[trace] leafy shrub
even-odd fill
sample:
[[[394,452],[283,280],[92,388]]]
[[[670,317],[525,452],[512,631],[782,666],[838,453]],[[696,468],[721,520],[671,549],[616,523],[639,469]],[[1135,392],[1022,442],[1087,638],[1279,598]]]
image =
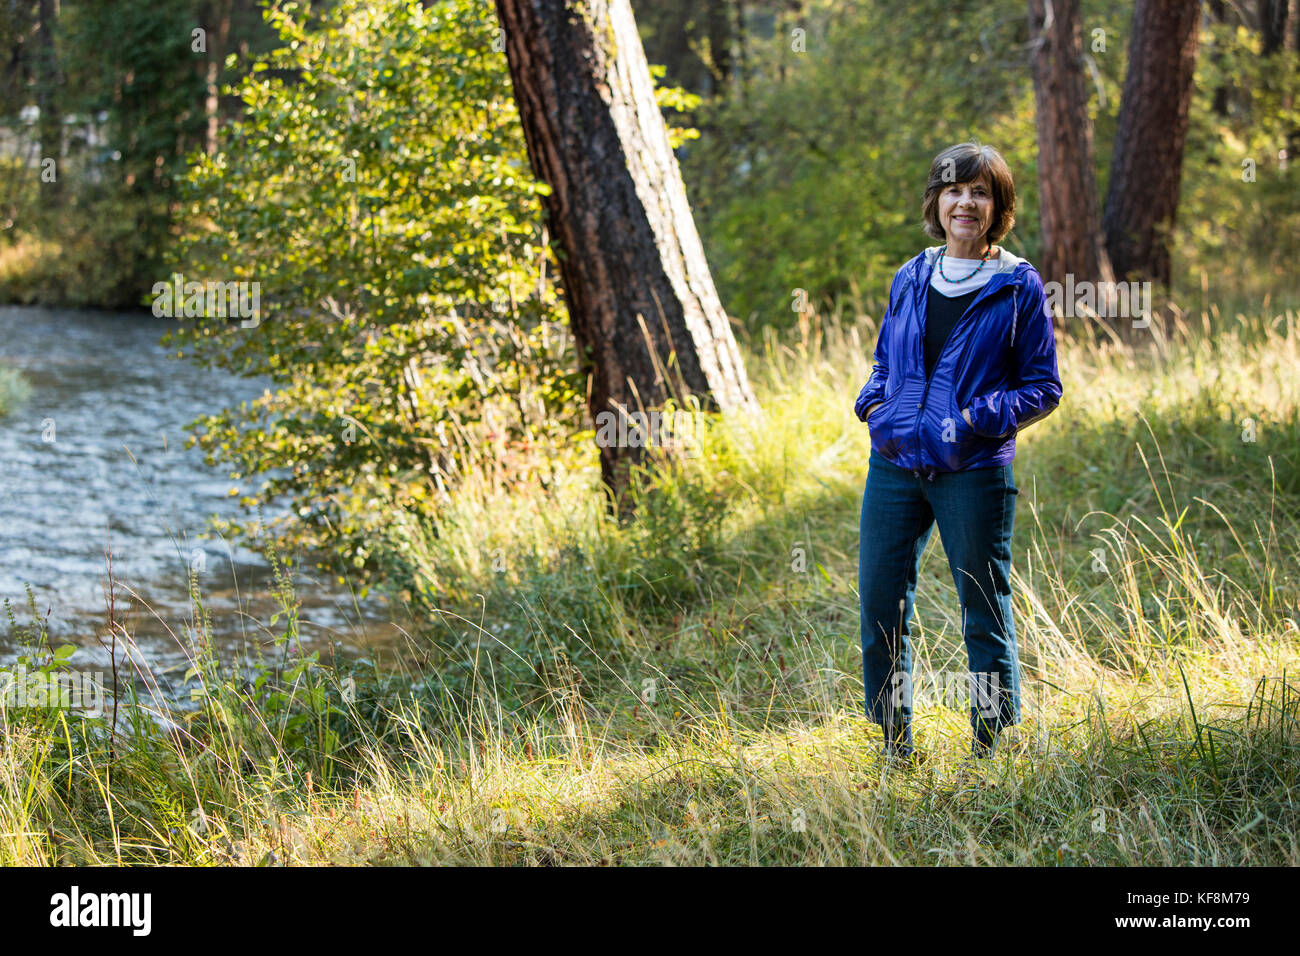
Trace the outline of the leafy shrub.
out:
[[[553,286],[536,196],[546,188],[532,180],[503,55],[492,49],[496,20],[481,2],[451,0],[425,5],[404,0],[345,0],[317,16],[288,3],[265,14],[284,46],[257,59],[235,90],[244,102],[244,119],[228,128],[216,155],[195,157],[186,192],[185,236],[175,266],[187,279],[259,282],[262,315],[254,328],[208,316],[180,331],[175,342],[203,361],[272,380],[274,387],[249,405],[206,416],[195,423],[195,439],[212,463],[228,464],[234,478],[270,475],[244,503],[263,506],[288,496],[293,513],[273,521],[282,544],[328,549],[341,562],[368,576],[393,508],[429,516],[466,472],[487,469],[500,484],[530,477],[539,460],[575,426],[583,409],[564,311]],[[258,526],[250,521],[231,531],[252,534]]]

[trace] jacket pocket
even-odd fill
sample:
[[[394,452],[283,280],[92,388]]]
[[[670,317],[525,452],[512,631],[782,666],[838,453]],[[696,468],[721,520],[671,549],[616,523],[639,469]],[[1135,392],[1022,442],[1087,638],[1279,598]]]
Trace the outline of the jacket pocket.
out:
[[[903,391],[902,385],[881,400],[880,404],[866,417],[871,447],[890,461],[895,461],[900,454],[899,436],[903,434],[907,427],[898,420],[899,398]]]
[[[981,437],[993,440],[1006,440],[1015,436],[1018,429],[1013,425],[1010,429],[1002,433],[996,433],[976,428],[975,433]],[[972,407],[972,417],[978,426],[981,417],[975,414],[974,407],[976,401],[985,394],[990,394],[986,392],[978,396],[973,397],[969,403]],[[995,391],[1001,391],[1005,397],[1006,391],[1005,386]]]
[[[963,405],[955,392],[950,392],[948,399],[948,417],[953,423],[954,434],[958,443],[967,442],[977,435],[973,427],[966,419],[962,412]]]
[[[881,412],[885,410],[901,390],[901,385],[884,395],[874,409],[868,413],[865,420],[870,430],[873,421],[879,423],[880,419],[877,417]]]
[[[961,412],[962,405],[954,392],[949,394],[947,415],[943,423],[944,427],[941,442],[945,454],[943,459],[949,468],[956,470],[963,468],[978,455],[987,441],[975,431]]]

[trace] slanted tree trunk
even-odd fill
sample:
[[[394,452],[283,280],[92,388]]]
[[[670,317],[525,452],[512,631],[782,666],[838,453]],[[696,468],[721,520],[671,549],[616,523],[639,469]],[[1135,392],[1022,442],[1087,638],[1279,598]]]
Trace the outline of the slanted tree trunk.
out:
[[[1046,280],[1066,284],[1066,275],[1072,274],[1075,282],[1113,282],[1114,277],[1104,245],[1093,160],[1093,137],[1082,60],[1079,0],[1029,0],[1029,15],[1037,126],[1040,220],[1043,242],[1040,270]]]
[[[754,402],[738,348],[717,294],[688,203],[628,0],[495,0],[533,173],[552,190],[546,201],[550,234],[556,242],[563,288],[573,331],[589,377],[589,407],[599,430],[601,412],[653,411],[672,395],[696,394],[704,406],[727,412],[751,407]],[[601,445],[602,476],[621,502],[629,467],[644,458],[644,448]]]
[[[1152,280],[1167,287],[1171,276],[1169,233],[1176,216],[1198,38],[1200,4],[1181,0],[1136,0],[1129,49],[1129,62],[1121,103],[1103,223],[1110,260],[1118,279]]]

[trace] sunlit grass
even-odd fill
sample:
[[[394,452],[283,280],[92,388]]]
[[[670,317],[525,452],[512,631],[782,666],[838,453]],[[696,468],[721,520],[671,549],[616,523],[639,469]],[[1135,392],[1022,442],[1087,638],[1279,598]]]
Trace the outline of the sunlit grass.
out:
[[[1096,337],[1067,339],[1060,354],[1066,400],[1053,416],[1023,433],[1016,458],[1015,603],[1025,683],[1025,717],[984,768],[967,769],[964,701],[921,701],[916,736],[928,759],[910,773],[881,766],[878,729],[861,718],[856,586],[858,515],[869,442],[851,404],[869,369],[873,327],[839,317],[813,322],[792,341],[771,334],[753,345],[750,367],[764,415],[708,429],[700,456],[682,460],[642,490],[638,522],[622,526],[601,509],[590,459],[556,478],[548,494],[499,496],[470,485],[431,528],[395,521],[391,545],[424,618],[401,673],[380,675],[363,663],[333,671],[309,661],[231,676],[195,648],[198,711],[171,734],[145,720],[110,743],[91,727],[10,710],[0,757],[0,862],[914,864],[991,863],[1198,865],[1298,863],[1300,503],[1296,313],[1178,322],[1137,349]],[[966,669],[954,590],[937,533],[924,557],[918,601],[918,673],[954,674]]]

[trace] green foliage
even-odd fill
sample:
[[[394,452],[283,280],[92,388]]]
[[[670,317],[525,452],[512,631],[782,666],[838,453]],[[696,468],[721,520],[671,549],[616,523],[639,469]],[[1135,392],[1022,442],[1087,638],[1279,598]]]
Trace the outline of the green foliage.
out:
[[[211,629],[195,577],[191,578],[191,593],[198,625],[190,652],[192,665],[184,674],[193,708],[185,717],[191,731],[207,738],[223,735],[233,739],[257,738],[260,728],[271,729],[276,746],[248,757],[261,762],[298,762],[301,771],[311,771],[321,782],[329,782],[335,774],[337,757],[345,750],[343,734],[351,723],[345,694],[330,669],[322,665],[319,650],[307,650],[302,639],[298,612],[299,606],[288,567],[271,552],[275,583],[273,594],[278,609],[267,622],[274,636],[265,650],[272,658],[267,660],[261,647],[255,661],[237,660],[226,665],[216,657],[211,638]]]
[[[457,0],[424,5],[406,0],[344,1],[319,14],[292,3],[266,13],[283,46],[257,60],[235,91],[244,102],[244,118],[227,129],[217,155],[195,157],[186,193],[185,236],[175,264],[188,278],[260,282],[261,322],[252,329],[210,317],[181,332],[177,343],[201,359],[245,374],[267,376],[275,387],[246,407],[222,411],[196,422],[196,439],[211,461],[231,465],[235,479],[266,473],[272,475],[246,503],[269,503],[287,495],[295,511],[278,530],[301,546],[325,547],[358,571],[369,567],[392,508],[431,515],[441,493],[475,468],[501,465],[509,480],[571,429],[582,409],[564,311],[549,278],[553,271],[540,233],[539,185],[531,177],[503,54],[491,50],[496,23],[483,3]]]
[[[10,163],[15,189],[8,202],[9,219],[0,239],[0,302],[86,307],[122,307],[136,304],[141,290],[161,252],[161,237],[167,229],[155,219],[159,204],[150,196],[129,194],[116,179],[81,179],[72,174],[89,166],[91,161],[80,157],[64,162],[64,186],[57,205],[50,203],[45,188],[38,180],[39,170]]]
[[[119,153],[112,166],[128,194],[150,196],[148,228],[153,239],[163,242],[170,215],[166,204],[188,148],[197,143],[204,119],[197,107],[203,94],[199,68],[202,56],[193,50],[194,10],[190,0],[99,0],[69,4],[60,18],[59,29],[67,34],[66,49],[60,59],[69,78],[69,98],[63,107],[90,114],[103,110],[109,112],[109,149]]]
[[[1202,36],[1180,202],[1176,247],[1186,283],[1199,287],[1202,268],[1217,288],[1263,293],[1295,288],[1294,264],[1300,253],[1300,55],[1285,48],[1267,57],[1260,55],[1260,37],[1244,28],[1215,24]],[[1216,95],[1224,96],[1225,114],[1215,110]]]
[[[1014,169],[1031,170],[1036,148],[1032,135],[1032,112],[1021,119],[1031,130],[1010,146],[1002,116],[1033,104],[1025,70],[1018,68],[1025,29],[1023,5],[960,3],[913,3],[902,16],[894,4],[850,4],[821,0],[805,14],[779,17],[770,36],[752,39],[753,71],[746,96],[710,102],[696,120],[707,134],[690,146],[684,169],[714,273],[729,310],[782,326],[792,321],[792,290],[806,289],[815,300],[883,287],[899,264],[928,242],[920,228],[920,203],[931,158],[942,146],[974,136],[998,146]],[[1021,219],[1015,235],[1036,233],[1033,217]],[[795,49],[794,29],[806,30],[803,53]]]
[[[793,289],[804,289],[815,305],[844,296],[861,308],[881,305],[893,270],[932,240],[920,227],[920,206],[929,162],[941,147],[974,137],[1001,150],[1016,177],[1018,222],[1005,244],[1033,262],[1040,249],[1034,96],[1024,3],[918,2],[901,15],[895,4],[818,0],[799,15],[778,16],[771,35],[754,34],[747,47],[753,64],[744,96],[709,100],[692,117],[705,133],[690,149],[683,170],[721,294],[729,309],[761,324],[790,325]],[[1299,237],[1300,68],[1291,50],[1262,58],[1258,33],[1216,24],[1202,33],[1174,244],[1176,281],[1196,289],[1203,269],[1227,290],[1258,292],[1281,289]],[[1080,15],[1100,203],[1104,203],[1127,60],[1132,5],[1111,0],[1090,0]],[[1227,116],[1213,111],[1215,90],[1229,89]],[[1255,160],[1257,182],[1242,183],[1242,162]],[[806,29],[805,52],[792,50],[794,28]]]
[[[0,168],[0,300],[68,305],[117,307],[135,305],[160,271],[160,263],[170,239],[175,179],[202,126],[199,58],[191,49],[194,5],[186,0],[71,0],[61,6],[54,38],[61,82],[56,89],[56,109],[78,121],[65,127],[55,183],[42,180],[42,167],[7,159]],[[14,120],[10,132],[25,151],[35,128]],[[85,131],[92,125],[104,142],[90,143]],[[46,145],[41,151],[48,159],[57,155]]]
[[[28,603],[32,611],[31,623],[20,624],[9,598],[4,600],[4,616],[8,623],[8,635],[18,648],[13,664],[0,665],[0,703],[7,705],[17,700],[18,706],[8,714],[10,723],[32,728],[48,735],[58,725],[60,710],[57,701],[50,701],[48,692],[60,673],[68,671],[68,661],[77,648],[69,643],[54,648],[49,640],[47,615],[42,615],[37,609],[37,603],[29,583],[27,587]],[[37,691],[33,698],[26,697],[33,688]]]
[[[666,66],[651,64],[649,68],[655,88],[656,102],[662,110],[672,110],[676,112],[687,113],[697,108],[702,103],[702,98],[679,87],[660,85],[666,73]],[[699,138],[700,134],[699,129],[688,127],[677,127],[668,122],[668,129],[670,146],[675,150],[688,141]]]

